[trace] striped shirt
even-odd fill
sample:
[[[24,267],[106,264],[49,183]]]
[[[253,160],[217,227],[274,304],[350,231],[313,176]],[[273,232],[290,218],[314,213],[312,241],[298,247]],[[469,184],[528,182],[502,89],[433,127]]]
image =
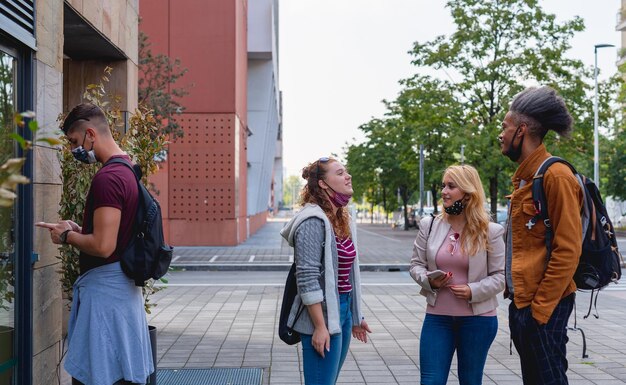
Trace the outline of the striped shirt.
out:
[[[338,237],[335,237],[338,254],[338,293],[347,293],[352,291],[352,286],[350,282],[350,272],[356,256],[356,249],[351,239],[349,238],[342,240]]]

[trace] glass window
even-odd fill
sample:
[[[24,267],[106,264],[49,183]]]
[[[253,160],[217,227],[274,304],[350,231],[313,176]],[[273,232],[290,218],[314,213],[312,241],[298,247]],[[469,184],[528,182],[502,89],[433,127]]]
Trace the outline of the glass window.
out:
[[[13,383],[12,373],[15,364],[14,353],[15,322],[14,309],[14,258],[15,254],[14,239],[16,220],[14,204],[8,203],[4,198],[4,191],[0,191],[0,385],[8,385]],[[15,132],[14,117],[16,109],[16,69],[17,60],[12,56],[0,50],[0,165],[16,155],[15,140],[9,136]]]

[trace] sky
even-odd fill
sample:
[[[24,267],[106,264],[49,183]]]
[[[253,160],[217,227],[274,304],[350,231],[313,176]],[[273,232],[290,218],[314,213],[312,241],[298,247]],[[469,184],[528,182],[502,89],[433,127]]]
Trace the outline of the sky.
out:
[[[418,70],[410,64],[411,57],[408,53],[415,41],[426,42],[440,35],[449,35],[454,32],[454,26],[444,0],[279,0],[279,86],[282,92],[283,114],[283,160],[285,176],[300,175],[300,170],[308,163],[321,157],[336,154],[342,157],[347,144],[363,142],[364,138],[357,127],[375,117],[383,117],[385,110],[382,100],[394,100],[400,89],[398,80],[412,76]],[[585,65],[594,67],[594,45],[602,43],[614,44],[618,48],[605,48],[598,51],[599,80],[617,72],[616,63],[617,51],[621,45],[620,32],[614,30],[621,0],[540,0],[543,9],[556,15],[558,22],[568,20],[577,15],[584,18],[586,29],[571,40],[572,47],[568,56],[582,60]]]

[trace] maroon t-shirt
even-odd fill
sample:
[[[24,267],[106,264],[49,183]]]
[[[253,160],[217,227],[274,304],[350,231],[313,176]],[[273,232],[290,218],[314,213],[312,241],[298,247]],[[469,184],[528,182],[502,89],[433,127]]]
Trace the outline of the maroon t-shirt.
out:
[[[79,258],[80,275],[93,268],[118,261],[131,238],[134,221],[138,205],[138,188],[134,173],[125,164],[113,163],[104,166],[96,173],[92,181],[87,198],[87,206],[84,211],[82,233],[87,234],[89,230],[87,224],[91,223],[95,210],[101,207],[112,207],[121,210],[121,219],[117,239],[116,249],[108,258],[96,257],[81,252]],[[116,155],[111,158],[123,158],[130,162],[129,155]],[[94,202],[90,212],[89,202]]]

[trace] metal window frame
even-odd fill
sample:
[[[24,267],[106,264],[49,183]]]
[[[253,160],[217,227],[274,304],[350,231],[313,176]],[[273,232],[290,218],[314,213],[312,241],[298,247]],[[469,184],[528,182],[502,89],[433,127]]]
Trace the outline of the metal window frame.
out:
[[[20,218],[15,229],[15,262],[14,266],[15,284],[14,312],[15,318],[14,326],[16,331],[14,345],[17,363],[14,367],[14,383],[22,385],[32,385],[33,329],[33,316],[32,312],[33,302],[33,230],[34,225],[33,202],[33,184],[29,183],[18,187],[17,193],[16,218]],[[10,36],[0,33],[1,40],[0,49],[17,58],[16,111],[34,110],[34,52],[29,46],[25,46]],[[22,174],[32,181],[34,173],[33,153],[24,151],[18,147],[17,156],[26,158]],[[22,134],[26,140],[33,140],[31,130],[25,129]]]

